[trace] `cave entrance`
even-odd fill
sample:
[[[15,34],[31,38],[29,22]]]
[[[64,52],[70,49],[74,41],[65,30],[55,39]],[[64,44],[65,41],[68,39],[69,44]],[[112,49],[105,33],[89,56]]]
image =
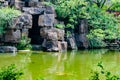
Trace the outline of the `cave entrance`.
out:
[[[31,29],[29,29],[29,38],[31,38],[31,44],[40,45],[42,44],[43,40],[43,39],[40,35],[40,26],[38,26],[38,23],[39,15],[32,15],[32,22],[33,24]]]

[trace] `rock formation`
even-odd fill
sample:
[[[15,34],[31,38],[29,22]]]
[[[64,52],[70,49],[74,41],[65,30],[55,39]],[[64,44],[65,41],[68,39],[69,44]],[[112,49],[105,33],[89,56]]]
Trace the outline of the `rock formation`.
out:
[[[64,41],[64,37],[65,31],[60,29],[58,29],[54,27],[56,14],[55,13],[54,7],[50,6],[43,5],[42,3],[37,0],[10,0],[8,2],[11,7],[14,6],[18,9],[22,11],[23,13],[22,15],[12,20],[12,24],[9,26],[7,31],[4,35],[5,38],[4,38],[3,42],[12,43],[18,43],[20,40],[22,35],[26,35],[28,38],[28,35],[31,39],[31,43],[35,45],[41,45],[45,51],[60,51],[67,50],[67,42]]]
[[[53,6],[47,6],[43,4],[38,0],[8,0],[8,5],[12,7],[13,5],[17,9],[22,11],[22,14],[19,16],[13,19],[12,20],[12,24],[7,24],[8,29],[5,34],[1,35],[0,36],[0,42],[7,43],[12,43],[17,44],[21,39],[22,35],[26,35],[24,36],[31,38],[31,44],[33,44],[34,45],[34,49],[37,48],[37,51],[39,47],[41,50],[41,47],[36,45],[41,45],[44,50],[47,51],[62,51],[67,50],[67,48],[73,49],[82,48],[88,48],[88,42],[86,37],[87,31],[87,21],[85,20],[80,20],[79,23],[80,23],[78,27],[75,28],[77,31],[72,34],[70,35],[72,36],[67,37],[66,42],[65,39],[65,30],[63,29],[59,29],[54,27],[55,24],[60,22],[57,20],[56,19],[56,14]],[[68,47],[67,45],[68,42]],[[5,2],[4,3],[5,5]]]

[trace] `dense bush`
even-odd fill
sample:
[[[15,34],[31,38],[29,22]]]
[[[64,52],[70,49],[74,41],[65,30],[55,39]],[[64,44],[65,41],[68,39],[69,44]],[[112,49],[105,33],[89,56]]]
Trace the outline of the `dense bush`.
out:
[[[1,69],[0,72],[0,80],[16,80],[20,79],[20,77],[24,74],[19,70],[18,70],[14,64],[13,64],[9,66]]]
[[[104,40],[109,40],[118,39],[119,36],[120,38],[119,31],[120,30],[118,25],[118,21],[114,16],[113,14],[110,14],[99,8],[92,6],[94,7],[89,7],[88,10],[90,17],[89,21],[88,19],[89,27],[89,31],[88,38],[90,43],[90,47],[104,47],[106,46],[101,44],[105,44]]]
[[[87,36],[89,40],[89,47],[92,48],[96,48],[105,47],[106,45],[104,41],[103,41],[105,36],[104,31],[101,29],[93,29],[95,30],[90,30],[90,32]]]
[[[20,15],[21,12],[17,10],[13,9],[15,8],[4,7],[0,9],[0,34],[4,33],[6,31],[4,29],[8,26],[6,24],[11,22],[11,19]]]
[[[66,28],[70,28],[74,29],[74,27],[78,25],[79,20],[82,18],[88,18],[89,16],[86,11],[87,11],[86,8],[87,10],[86,6],[87,8],[87,2],[84,1],[86,0],[73,0],[75,1],[71,0],[61,0],[57,2],[59,3],[55,6],[58,18],[59,19],[64,21],[66,25]]]

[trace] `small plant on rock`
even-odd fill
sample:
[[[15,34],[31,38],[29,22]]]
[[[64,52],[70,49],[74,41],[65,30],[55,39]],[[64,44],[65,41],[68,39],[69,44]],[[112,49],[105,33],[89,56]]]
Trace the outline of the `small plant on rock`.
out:
[[[22,50],[31,49],[33,47],[30,45],[31,39],[25,36],[22,36],[22,38],[18,44],[17,45],[17,49]]]
[[[11,19],[13,19],[13,18],[18,16],[22,13],[18,10],[13,9],[15,8],[4,7],[0,9],[0,34],[4,33],[6,28],[7,28],[7,24],[9,23],[10,24],[11,23]]]

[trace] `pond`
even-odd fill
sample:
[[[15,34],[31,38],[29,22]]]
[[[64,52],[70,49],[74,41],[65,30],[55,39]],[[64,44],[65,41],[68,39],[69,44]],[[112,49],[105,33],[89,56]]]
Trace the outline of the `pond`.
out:
[[[33,51],[28,53],[26,52],[18,52],[18,54],[0,54],[0,67],[3,67],[12,64],[16,64],[18,67],[23,68],[24,68],[24,79],[22,80],[36,80],[36,78],[41,77],[45,79],[46,80],[88,80],[91,74],[91,70],[93,70],[97,68],[97,66],[96,66],[98,62],[102,61],[106,69],[112,72],[114,73],[112,74],[120,74],[120,52],[118,51],[110,51],[106,49],[102,49],[98,50],[85,50],[73,51],[69,51],[61,53],[45,52]]]

